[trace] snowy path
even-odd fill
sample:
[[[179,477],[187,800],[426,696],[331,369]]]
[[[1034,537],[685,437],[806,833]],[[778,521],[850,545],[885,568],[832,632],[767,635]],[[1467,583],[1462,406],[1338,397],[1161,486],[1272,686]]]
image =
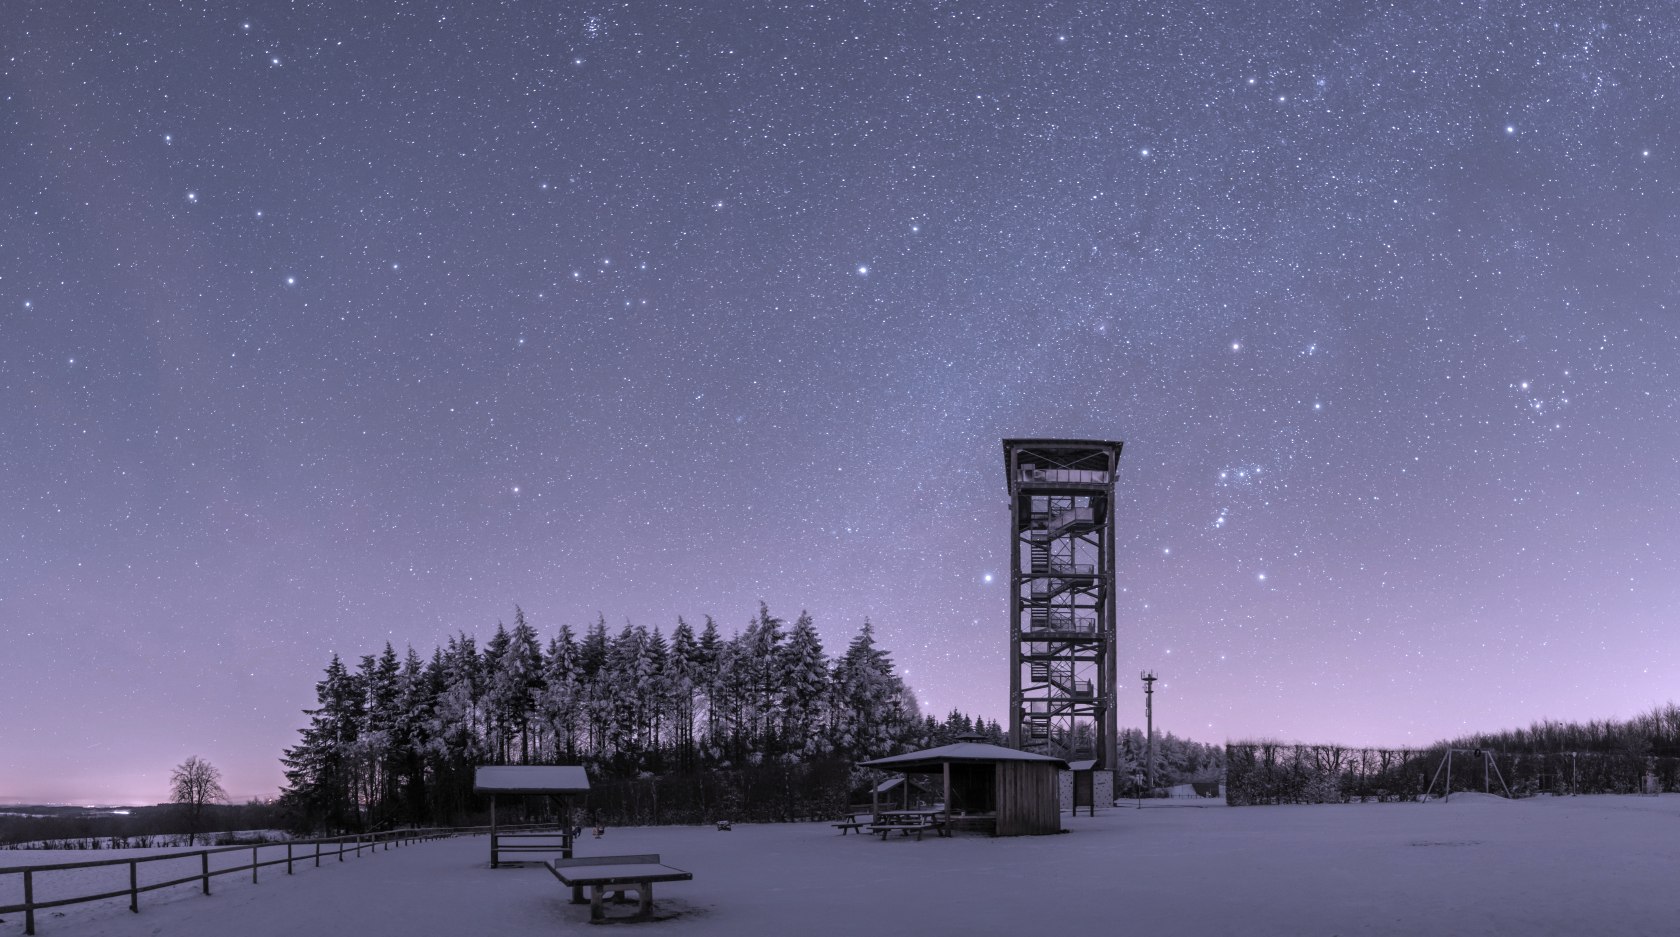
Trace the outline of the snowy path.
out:
[[[737,825],[732,833],[693,827],[614,829],[600,842],[585,837],[579,855],[659,852],[667,863],[695,872],[695,881],[656,888],[659,910],[675,918],[638,927],[673,937],[1018,935],[1044,931],[1184,935],[1673,935],[1680,923],[1680,798],[1605,797],[1508,802],[1456,797],[1453,804],[1112,810],[1065,821],[1070,835],[1001,840],[972,835],[922,841],[837,835],[828,825]],[[40,937],[127,937],[131,935],[289,937],[305,934],[527,937],[590,933],[587,906],[571,906],[563,889],[541,868],[488,870],[486,840],[478,837],[420,845],[287,876],[266,874],[261,884],[222,879],[208,899],[188,889],[157,894],[133,916],[119,902],[65,909],[63,917],[42,916]],[[0,937],[22,933],[21,915],[9,914]]]

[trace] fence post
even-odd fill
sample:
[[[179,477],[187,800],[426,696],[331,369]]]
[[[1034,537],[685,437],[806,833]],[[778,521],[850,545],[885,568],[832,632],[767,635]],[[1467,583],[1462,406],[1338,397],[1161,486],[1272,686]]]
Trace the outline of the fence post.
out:
[[[201,851],[201,865],[202,891],[204,895],[210,895],[210,883],[208,853],[207,851]]]
[[[344,860],[344,843],[342,837],[340,837],[337,844],[338,848],[337,855],[338,861],[342,863]]]
[[[129,863],[130,899],[130,910],[134,913],[138,913],[137,899],[138,895],[137,878],[137,860],[131,859]]]
[[[320,863],[321,843],[319,839],[314,840],[314,864],[316,868],[319,868]]]
[[[258,882],[258,851],[259,847],[254,845],[252,848],[252,883],[255,884]]]
[[[27,868],[23,874],[24,899],[26,923],[26,935],[35,935],[35,913],[33,901],[33,870]]]
[[[287,874],[289,875],[293,874],[293,845],[289,840],[286,845],[287,853]]]

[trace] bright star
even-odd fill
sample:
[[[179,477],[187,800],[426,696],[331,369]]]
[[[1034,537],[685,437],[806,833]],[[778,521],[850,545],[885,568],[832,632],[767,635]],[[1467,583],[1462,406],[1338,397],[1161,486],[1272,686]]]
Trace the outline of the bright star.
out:
[[[870,271],[868,265],[859,265],[856,269],[857,274],[861,276],[868,276]]]
[[[1231,351],[1241,351],[1241,346],[1240,342],[1231,342]]]
[[[989,573],[983,575],[983,580],[985,583],[989,583],[993,581],[993,575]]]
[[[286,285],[291,286],[295,285],[296,281],[295,276],[288,276],[285,280]]]

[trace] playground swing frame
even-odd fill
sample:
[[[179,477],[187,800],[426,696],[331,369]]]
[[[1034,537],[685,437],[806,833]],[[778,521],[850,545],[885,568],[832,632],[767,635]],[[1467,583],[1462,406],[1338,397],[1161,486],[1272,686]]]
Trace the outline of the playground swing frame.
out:
[[[1427,801],[1430,797],[1444,770],[1446,777],[1442,802],[1450,802],[1453,758],[1454,754],[1463,754],[1482,761],[1484,770],[1484,793],[1491,793],[1491,778],[1498,777],[1506,799],[1515,799],[1506,782],[1495,760],[1496,753],[1485,749],[1448,748],[1436,771],[1423,797]]]

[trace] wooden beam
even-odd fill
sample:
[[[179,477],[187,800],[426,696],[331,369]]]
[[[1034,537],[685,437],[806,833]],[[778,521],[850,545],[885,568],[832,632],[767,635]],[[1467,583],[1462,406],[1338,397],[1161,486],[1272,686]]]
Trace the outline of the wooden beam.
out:
[[[951,763],[947,760],[943,765],[943,790],[944,818],[946,833],[950,832],[951,810]]]

